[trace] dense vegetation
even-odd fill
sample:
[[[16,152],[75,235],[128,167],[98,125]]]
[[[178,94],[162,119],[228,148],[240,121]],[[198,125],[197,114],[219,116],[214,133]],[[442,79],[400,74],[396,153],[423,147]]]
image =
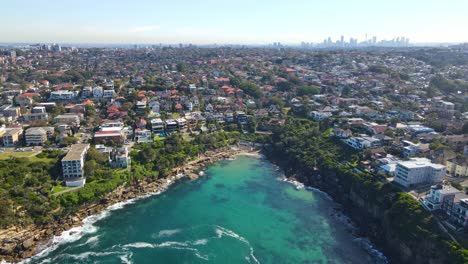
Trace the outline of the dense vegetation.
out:
[[[357,154],[338,142],[332,137],[326,127],[321,128],[318,124],[307,120],[297,119],[290,119],[285,126],[274,130],[271,156],[286,168],[287,172],[306,182],[320,187],[332,194],[339,201],[349,203],[356,207],[368,212],[381,227],[379,231],[384,238],[382,243],[387,243],[389,239],[398,241],[409,247],[417,254],[427,254],[419,252],[420,248],[419,241],[435,244],[441,251],[439,257],[451,263],[462,263],[468,259],[468,251],[449,241],[446,237],[442,236],[433,216],[424,210],[414,198],[407,194],[399,191],[390,183],[385,183],[380,176],[361,172],[355,169],[354,165],[359,158]],[[349,196],[359,197],[363,200],[361,205]],[[378,208],[379,213],[375,216],[375,211],[368,208]]]
[[[32,158],[14,158],[6,160],[0,160],[0,229],[13,225],[24,225],[34,223],[40,224],[47,223],[79,208],[80,205],[98,200],[108,193],[125,183],[144,178],[151,180],[167,176],[172,169],[203,152],[227,146],[236,142],[240,132],[220,132],[209,134],[202,134],[186,140],[179,134],[172,134],[164,140],[151,143],[141,144],[135,147],[136,151],[131,153],[132,163],[131,169],[114,169],[109,166],[108,156],[92,148],[87,153],[84,170],[87,181],[86,185],[79,189],[57,195],[54,188],[60,191],[70,189],[59,186],[61,173],[60,161],[64,154],[60,151],[45,151]]]
[[[53,210],[58,206],[56,202],[50,199],[51,189],[55,185],[54,180],[60,173],[60,168],[56,160],[62,157],[63,153],[59,151],[52,151],[48,152],[44,152],[33,158],[13,158],[6,160],[0,160],[0,229],[13,224],[29,224],[35,222],[40,223],[44,223],[50,220],[49,212]]]
[[[176,167],[181,165],[188,160],[208,150],[216,149],[234,143],[235,139],[231,139],[237,133],[218,132],[211,134],[205,134],[199,135],[190,141],[183,138],[181,134],[176,133],[169,136],[164,140],[141,144],[135,146],[136,151],[131,152],[132,164],[130,170],[122,170],[111,169],[107,164],[107,157],[91,148],[87,155],[84,171],[87,178],[87,184],[78,191],[66,193],[57,197],[60,203],[66,211],[77,209],[79,205],[97,200],[107,193],[115,189],[120,185],[140,179],[154,180],[159,178],[168,176],[171,171]]]

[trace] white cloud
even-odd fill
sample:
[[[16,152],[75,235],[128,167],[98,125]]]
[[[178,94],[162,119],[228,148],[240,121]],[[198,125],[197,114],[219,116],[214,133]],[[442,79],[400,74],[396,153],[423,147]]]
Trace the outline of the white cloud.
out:
[[[130,32],[145,32],[159,30],[161,27],[158,25],[151,25],[149,26],[145,26],[137,27],[130,29]]]

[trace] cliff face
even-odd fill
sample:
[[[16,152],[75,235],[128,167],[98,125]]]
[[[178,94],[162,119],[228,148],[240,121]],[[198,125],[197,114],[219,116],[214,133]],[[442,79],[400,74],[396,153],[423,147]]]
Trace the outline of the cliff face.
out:
[[[290,169],[290,172],[295,174],[296,179],[304,183],[316,187],[326,192],[333,197],[335,201],[341,204],[346,212],[358,226],[362,235],[370,238],[373,243],[382,249],[386,256],[390,259],[392,263],[418,263],[425,264],[429,263],[433,264],[440,263],[454,263],[449,258],[447,252],[443,252],[437,239],[422,239],[416,236],[408,238],[402,238],[394,227],[399,220],[395,218],[394,214],[390,213],[391,207],[389,203],[389,197],[380,197],[378,193],[374,193],[364,186],[353,181],[350,176],[333,169],[322,169],[319,171],[302,173]],[[400,217],[404,218],[403,213]]]

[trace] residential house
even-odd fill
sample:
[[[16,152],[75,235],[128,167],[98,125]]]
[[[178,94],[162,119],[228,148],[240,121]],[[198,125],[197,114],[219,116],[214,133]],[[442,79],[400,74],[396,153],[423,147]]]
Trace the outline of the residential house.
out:
[[[453,187],[448,185],[437,184],[431,187],[429,194],[423,201],[424,206],[430,211],[437,210],[442,210],[450,212],[453,207],[453,202],[456,194],[461,192]]]
[[[407,161],[402,161],[398,162],[396,168],[394,181],[405,187],[410,187],[423,184],[432,184],[441,182],[445,176],[445,166],[438,164],[433,163],[429,160],[425,158],[412,158]]]
[[[379,139],[365,135],[361,135],[358,137],[351,137],[345,141],[347,145],[348,145],[353,148],[360,151],[369,148],[377,147],[381,146],[381,142]]]
[[[457,158],[446,161],[446,163],[447,173],[454,176],[459,177],[468,177],[468,158],[464,157],[466,158]]]
[[[150,121],[151,125],[152,133],[159,134],[164,132],[164,122],[159,118],[155,118]]]
[[[111,163],[110,163],[112,167],[117,168],[126,168],[130,165],[131,161],[127,147],[123,147],[119,148],[114,148],[110,154]]]
[[[103,87],[97,86],[95,87],[93,87],[92,92],[94,98],[102,98],[103,96]]]
[[[135,135],[134,133],[135,138],[135,142],[137,143],[141,143],[152,142],[153,140],[151,131],[146,129],[135,129]]]
[[[25,140],[25,144],[28,146],[34,146],[43,145],[47,142],[48,138],[52,137],[54,133],[54,127],[31,127],[26,130],[24,134]]]
[[[57,124],[66,124],[72,126],[80,126],[80,118],[78,115],[74,114],[62,114],[64,115],[59,115],[54,118],[54,122]]]
[[[78,91],[72,91],[62,90],[58,90],[60,91],[55,91],[51,92],[49,99],[51,101],[62,101],[75,100],[79,93]]]
[[[310,118],[317,122],[325,120],[331,117],[332,115],[332,113],[331,112],[315,111],[311,111],[309,115]]]
[[[18,146],[22,137],[23,131],[21,128],[7,128],[2,136],[3,144],[4,147],[13,147]]]
[[[334,128],[333,132],[334,136],[338,137],[339,138],[348,138],[352,136],[352,131],[348,129],[346,129]]]

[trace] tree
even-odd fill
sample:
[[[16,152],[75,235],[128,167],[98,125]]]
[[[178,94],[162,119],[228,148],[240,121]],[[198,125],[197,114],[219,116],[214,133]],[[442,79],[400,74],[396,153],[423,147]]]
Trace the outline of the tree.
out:
[[[290,82],[284,81],[282,81],[277,83],[277,89],[281,91],[290,91],[292,88],[292,84]]]
[[[260,98],[263,94],[262,90],[254,83],[250,82],[245,82],[241,83],[240,87],[244,92],[246,94],[251,96],[255,98]]]
[[[465,122],[462,128],[462,134],[468,134],[468,122]]]
[[[301,86],[297,88],[297,94],[300,96],[308,95],[307,96],[318,94],[320,93],[320,91],[317,87],[313,86]]]
[[[346,97],[351,95],[351,88],[348,86],[344,86],[346,87],[343,87],[341,94],[341,95]]]
[[[177,71],[182,73],[186,71],[187,71],[187,67],[185,63],[180,63],[182,62],[178,63],[177,63],[176,67]]]
[[[69,137],[65,137],[60,143],[60,146],[65,147],[69,146],[73,144],[75,144],[79,141],[78,140],[76,137],[72,137],[68,136]]]

